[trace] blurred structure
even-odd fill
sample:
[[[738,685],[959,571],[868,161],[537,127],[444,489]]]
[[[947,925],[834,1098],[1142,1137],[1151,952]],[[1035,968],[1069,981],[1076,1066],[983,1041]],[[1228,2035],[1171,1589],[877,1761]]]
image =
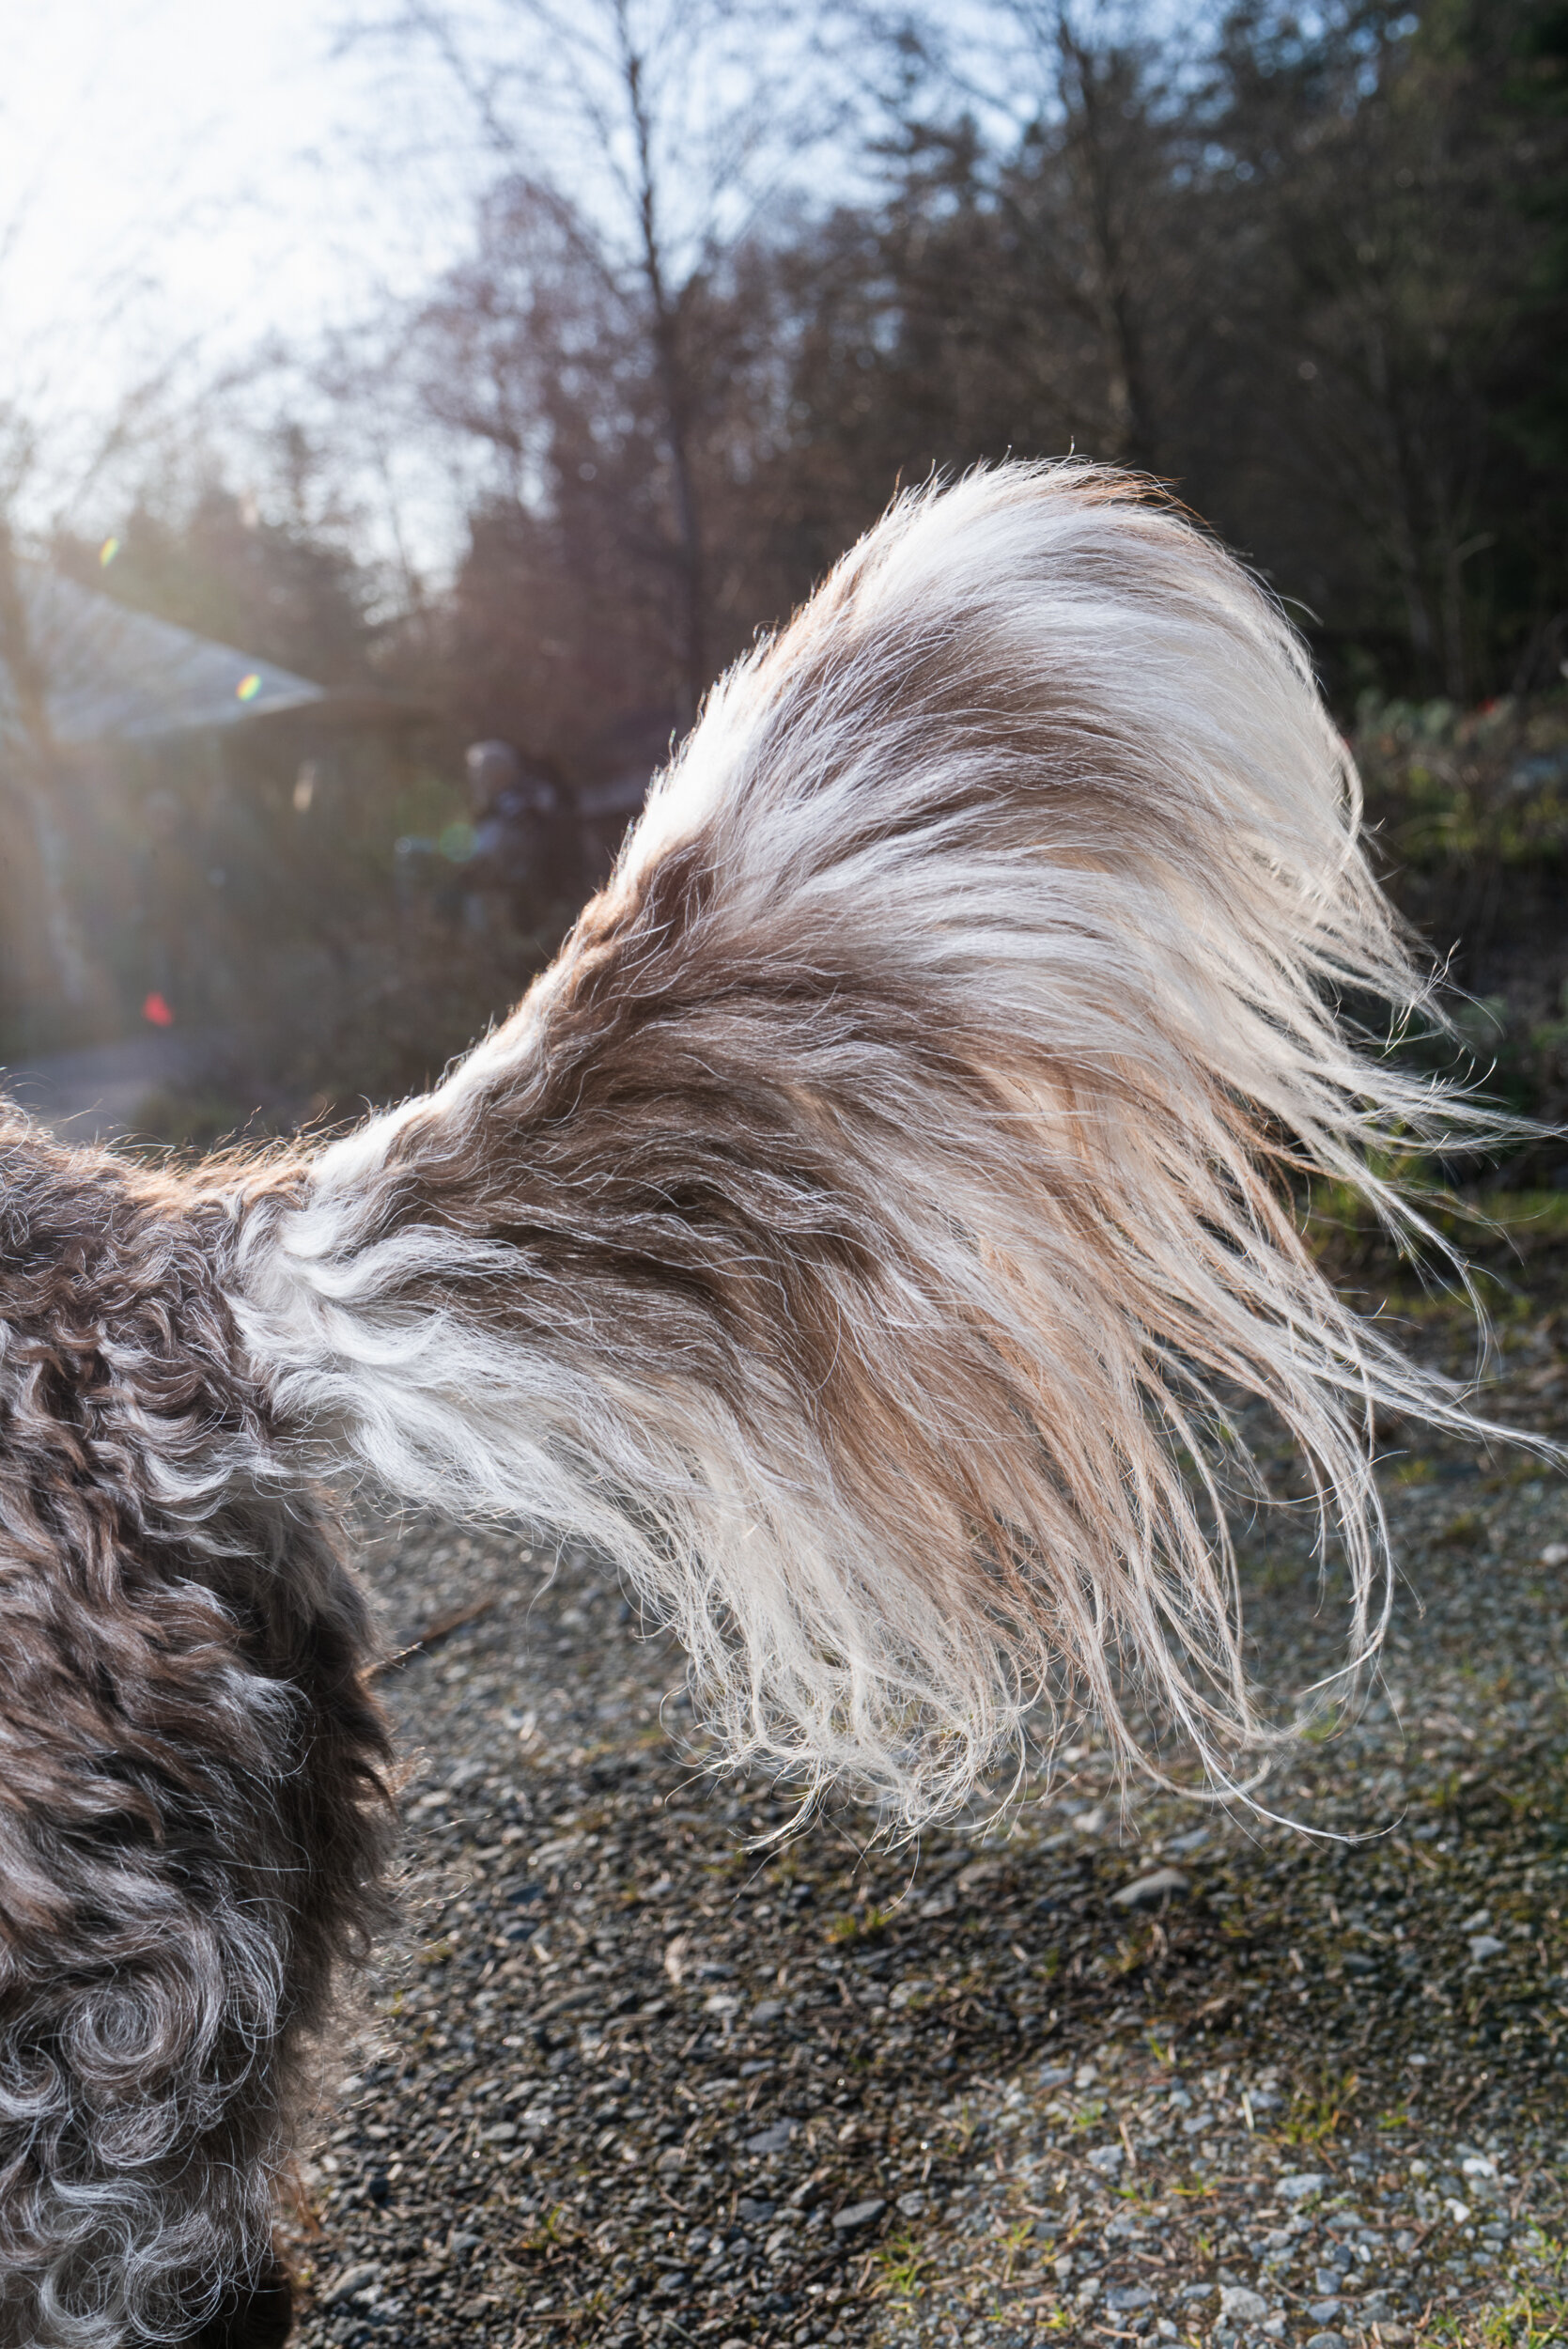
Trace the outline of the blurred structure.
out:
[[[494,738],[471,744],[464,761],[474,824],[472,846],[464,865],[464,917],[469,927],[481,935],[534,935],[565,910],[568,919],[581,896],[583,863],[575,815],[561,779],[543,763],[526,760],[511,743]]]
[[[8,1054],[110,1037],[145,1022],[186,1026],[254,1020],[276,983],[279,949],[331,956],[357,880],[389,871],[396,785],[425,711],[381,694],[332,692],[279,666],[136,610],[31,563],[0,566],[0,791],[8,801],[8,851],[0,867],[0,1036]]]

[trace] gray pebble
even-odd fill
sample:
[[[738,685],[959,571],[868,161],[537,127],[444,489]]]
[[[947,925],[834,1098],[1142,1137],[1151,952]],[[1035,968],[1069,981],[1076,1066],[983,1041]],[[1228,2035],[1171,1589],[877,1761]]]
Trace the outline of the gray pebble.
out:
[[[886,2206],[882,2198],[872,2198],[843,2209],[833,2217],[832,2225],[835,2232],[847,2232],[860,2229],[875,2220]]]
[[[1168,1897],[1181,1896],[1189,1890],[1190,1879],[1181,1871],[1172,1867],[1164,1867],[1126,1884],[1110,1896],[1111,1905],[1126,1908],[1154,1906]]]
[[[375,2263],[362,2263],[349,2267],[322,2291],[320,2297],[323,2306],[332,2306],[359,2293],[375,2282],[380,2271]]]
[[[1281,2200],[1290,2202],[1296,2202],[1324,2191],[1333,2182],[1327,2174],[1308,2172],[1285,2172],[1276,2180],[1276,2190]]]

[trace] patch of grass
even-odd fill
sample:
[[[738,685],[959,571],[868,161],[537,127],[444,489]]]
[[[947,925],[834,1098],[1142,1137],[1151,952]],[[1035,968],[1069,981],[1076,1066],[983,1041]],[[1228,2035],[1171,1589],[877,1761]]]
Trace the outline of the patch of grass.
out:
[[[512,2248],[517,2253],[547,2256],[556,2250],[563,2250],[579,2241],[579,2231],[573,2223],[565,2203],[557,2202],[514,2240]]]
[[[924,2275],[929,2262],[917,2250],[912,2234],[905,2230],[886,2239],[874,2255],[873,2266],[877,2274],[870,2287],[873,2296],[908,2302],[920,2298],[924,2292]]]
[[[843,1944],[856,1941],[872,1942],[880,1939],[896,1921],[896,1910],[873,1905],[858,1910],[841,1913],[830,1921],[826,1930],[826,1937],[831,1944]]]
[[[1132,1935],[1118,1941],[1113,1966],[1114,1972],[1124,1976],[1142,1969],[1159,1952],[1163,1938],[1163,1934],[1151,1923],[1142,1926]]]
[[[1485,1539],[1488,1530],[1486,1518],[1477,1510],[1466,1510],[1457,1513],[1433,1540],[1441,1547],[1457,1548],[1477,1547]]]
[[[1319,2147],[1330,2141],[1340,2126],[1354,2097],[1358,2082],[1354,2073],[1341,2082],[1326,2077],[1315,2092],[1297,2088],[1294,2092],[1291,2108],[1280,2135],[1283,2142],[1303,2147]]]
[[[1472,2320],[1440,2316],[1433,2319],[1427,2338],[1434,2343],[1462,2349],[1558,2349],[1568,2337],[1568,2297],[1554,2287],[1543,2290],[1528,2288],[1506,2302],[1485,2306]]]
[[[1320,1718],[1304,1728],[1301,1734],[1307,1743],[1316,1745],[1328,1741],[1343,1724],[1346,1717],[1343,1711],[1336,1706],[1330,1706]]]

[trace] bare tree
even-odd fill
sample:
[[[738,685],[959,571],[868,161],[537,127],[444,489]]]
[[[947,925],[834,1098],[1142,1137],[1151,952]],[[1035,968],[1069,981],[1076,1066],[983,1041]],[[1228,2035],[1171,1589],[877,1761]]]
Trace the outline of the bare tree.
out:
[[[903,120],[911,159],[944,143],[966,157],[976,200],[993,223],[986,340],[1000,359],[1034,378],[1032,406],[1097,455],[1153,471],[1170,464],[1169,415],[1178,397],[1203,306],[1193,301],[1197,258],[1184,216],[1193,192],[1190,178],[1175,168],[1188,134],[1183,86],[1187,46],[1168,30],[1157,37],[1139,0],[999,0],[960,23],[948,9],[921,8],[892,18],[875,9],[867,21],[903,86],[884,92],[888,110]]]
[[[442,61],[503,181],[488,194],[489,230],[510,223],[556,273],[579,279],[578,307],[598,306],[657,404],[660,523],[678,615],[680,718],[690,719],[713,670],[711,552],[705,491],[705,435],[722,397],[723,356],[709,334],[714,293],[769,209],[800,176],[846,109],[843,89],[819,70],[821,10],[740,0],[510,0],[481,24],[433,0],[414,0],[394,18],[359,27],[357,39],[379,38],[406,61],[432,53]],[[550,431],[549,397],[536,380],[530,413],[517,412],[527,371],[515,369],[505,388],[492,371],[484,412],[444,417],[485,433],[503,455],[512,492],[524,497],[538,481],[537,433]]]

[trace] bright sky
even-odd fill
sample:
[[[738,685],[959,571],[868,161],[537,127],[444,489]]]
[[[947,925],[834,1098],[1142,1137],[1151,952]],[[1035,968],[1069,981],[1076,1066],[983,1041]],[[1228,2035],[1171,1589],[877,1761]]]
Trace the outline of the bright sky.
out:
[[[450,165],[432,156],[425,186],[407,164],[377,173],[368,157],[378,134],[388,147],[428,126],[387,124],[372,91],[370,56],[333,57],[342,0],[0,0],[5,70],[0,91],[0,390],[57,415],[110,406],[124,388],[200,338],[202,366],[252,349],[272,328],[298,335],[349,318],[381,287],[407,291],[454,248],[462,222]]]
[[[364,42],[344,53],[339,31],[349,15],[396,14],[388,0],[0,0],[0,472],[7,459],[6,404],[44,424],[44,460],[23,493],[23,513],[109,529],[117,516],[109,484],[83,492],[84,453],[128,393],[174,365],[167,411],[275,334],[307,350],[322,329],[384,314],[386,295],[411,295],[465,247],[475,189],[495,163],[475,146],[474,119],[432,55],[416,79]],[[958,21],[984,18],[988,0],[951,0]],[[494,0],[471,0],[464,18],[495,25]],[[546,161],[569,175],[582,159],[573,150]],[[542,108],[534,132],[549,147],[550,107]]]

